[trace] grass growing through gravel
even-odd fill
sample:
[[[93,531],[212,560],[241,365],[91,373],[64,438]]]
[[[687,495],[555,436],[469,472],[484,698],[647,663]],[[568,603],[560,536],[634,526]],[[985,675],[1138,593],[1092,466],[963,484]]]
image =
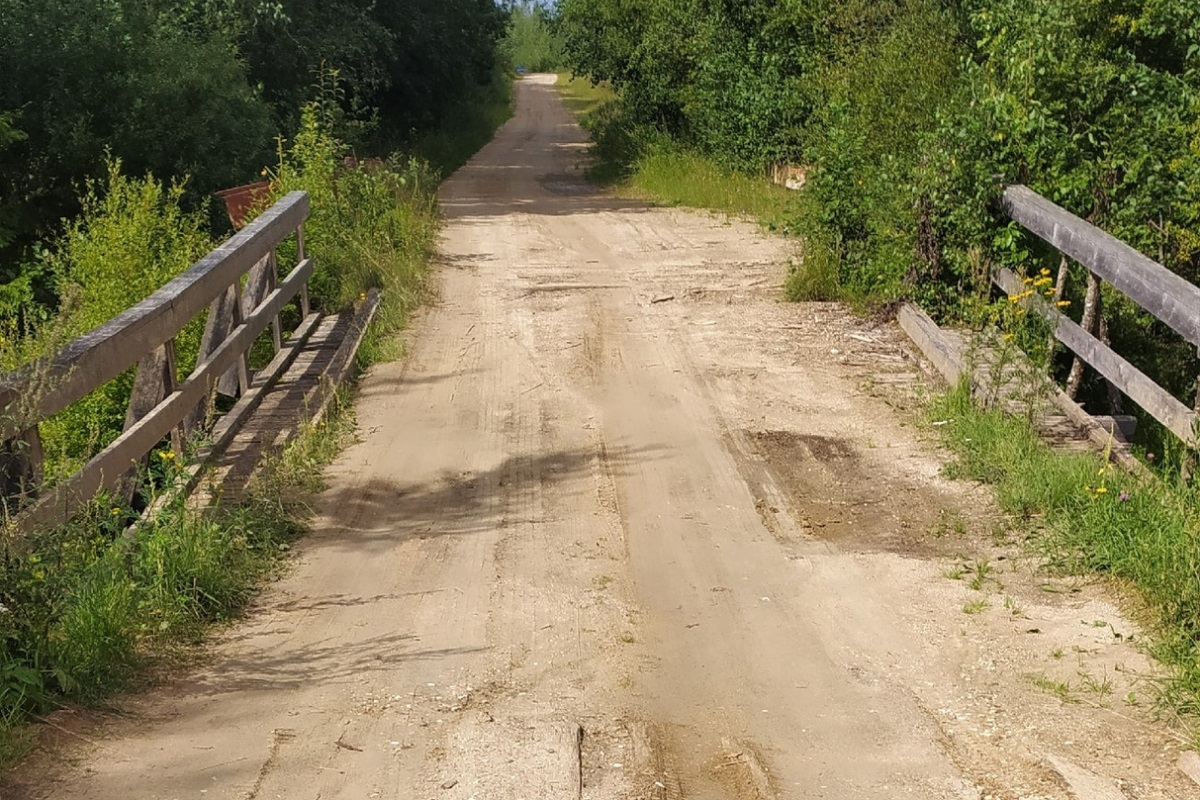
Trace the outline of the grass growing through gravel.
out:
[[[932,403],[929,412],[943,440],[957,458],[947,469],[948,475],[990,483],[1003,510],[1027,523],[1032,546],[1044,557],[1047,568],[1062,574],[1097,574],[1134,586],[1144,603],[1146,621],[1153,639],[1151,653],[1172,670],[1172,677],[1163,684],[1160,699],[1164,708],[1189,717],[1200,716],[1200,519],[1196,489],[1167,474],[1156,480],[1136,478],[1109,465],[1099,454],[1056,452],[1043,443],[1027,420],[976,407],[964,385]]]

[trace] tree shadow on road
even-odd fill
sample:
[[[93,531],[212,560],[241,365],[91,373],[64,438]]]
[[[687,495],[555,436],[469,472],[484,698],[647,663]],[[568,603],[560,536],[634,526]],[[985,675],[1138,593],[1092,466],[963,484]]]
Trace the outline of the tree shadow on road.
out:
[[[475,471],[446,471],[426,481],[374,480],[325,491],[318,504],[327,514],[316,521],[313,534],[305,545],[305,550],[333,548],[351,553],[379,554],[390,550],[409,540],[472,535],[518,524],[554,524],[554,512],[536,498],[554,488],[553,504],[558,507],[595,496],[595,478],[625,476],[633,465],[657,458],[661,448],[651,446],[635,448],[573,449],[526,455],[511,455],[490,469]]]

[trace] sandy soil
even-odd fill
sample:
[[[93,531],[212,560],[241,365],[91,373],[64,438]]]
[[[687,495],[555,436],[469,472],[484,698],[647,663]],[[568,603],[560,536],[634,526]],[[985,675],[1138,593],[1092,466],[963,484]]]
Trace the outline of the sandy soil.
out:
[[[650,208],[598,194],[580,178],[585,141],[546,77],[520,83],[516,118],[447,187],[438,299],[413,329],[409,359],[376,368],[363,382],[358,406],[362,437],[332,467],[315,532],[298,547],[293,570],[265,593],[253,615],[220,638],[209,662],[165,688],[124,701],[120,713],[73,724],[76,733],[15,776],[5,798],[406,798],[458,800],[660,798],[1186,798],[1198,792],[1174,767],[1180,737],[1148,716],[1150,670],[1137,630],[1099,588],[1040,575],[996,516],[985,488],[941,479],[943,458],[907,406],[924,381],[899,334],[828,304],[784,304],[779,290],[793,246],[748,224],[702,213]]]

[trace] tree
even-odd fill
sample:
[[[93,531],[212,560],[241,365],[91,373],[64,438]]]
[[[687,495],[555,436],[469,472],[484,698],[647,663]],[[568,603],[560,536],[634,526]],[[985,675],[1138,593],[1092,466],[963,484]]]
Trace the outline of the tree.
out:
[[[530,0],[522,0],[512,5],[509,11],[506,34],[501,43],[501,53],[511,66],[522,66],[534,72],[549,72],[556,71],[565,65],[565,54],[563,45],[551,13],[543,6]]]
[[[18,246],[77,211],[76,187],[82,179],[103,174],[108,154],[123,160],[130,172],[174,176],[193,175],[195,191],[203,193],[241,182],[255,173],[269,152],[272,130],[268,109],[250,83],[230,41],[215,32],[204,34],[164,25],[151,8],[134,0],[0,0],[0,68],[6,79],[0,86],[0,108],[16,109],[22,138],[0,151],[0,196],[6,204],[0,212]]]

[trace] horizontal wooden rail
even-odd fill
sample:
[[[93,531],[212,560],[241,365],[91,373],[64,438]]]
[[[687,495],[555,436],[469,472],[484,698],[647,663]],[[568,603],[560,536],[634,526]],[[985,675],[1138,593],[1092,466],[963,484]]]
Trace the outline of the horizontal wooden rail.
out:
[[[0,440],[12,439],[27,425],[52,416],[137,364],[143,356],[176,335],[246,272],[275,248],[279,242],[299,229],[310,211],[307,193],[293,191],[254,221],[189,269],[138,304],[74,341],[47,363],[36,363],[0,379]],[[19,408],[21,397],[34,393],[36,407]]]
[[[1023,186],[1005,186],[1000,206],[1013,220],[1089,270],[1096,278],[1103,279],[1194,345],[1200,346],[1200,288],[1109,234]],[[1189,446],[1196,446],[1196,413],[1098,338],[1034,293],[1021,299],[1026,307],[1049,321],[1055,338]],[[994,271],[993,281],[1013,298],[1024,296],[1028,288],[1022,278],[1005,268]]]
[[[1001,207],[1015,221],[1087,268],[1179,333],[1192,344],[1200,347],[1200,289],[1196,286],[1104,231],[1074,215],[1024,186],[1011,185],[1002,190]]]
[[[1112,349],[1050,304],[1035,295],[1025,301],[1030,308],[1049,322],[1056,338],[1094,368],[1122,392],[1158,420],[1183,441],[1191,442],[1193,438],[1193,423],[1196,417],[1195,412],[1177,399]],[[1020,295],[1026,288],[1021,279],[1008,269],[1000,269],[992,276],[996,285],[1012,296]]]
[[[36,528],[71,518],[99,492],[127,473],[145,455],[167,436],[187,413],[203,400],[217,379],[246,352],[289,300],[297,295],[314,270],[311,260],[305,259],[286,279],[205,362],[198,366],[181,386],[97,455],[78,473],[55,486],[47,496],[35,504],[23,517],[23,527]]]
[[[140,303],[78,339],[51,358],[0,377],[0,465],[8,509],[21,533],[69,521],[102,491],[132,493],[130,475],[169,434],[177,453],[194,431],[215,390],[244,396],[250,388],[249,351],[269,326],[277,355],[284,349],[280,312],[295,298],[300,306],[302,329],[314,323],[309,317],[307,286],[315,265],[304,254],[303,225],[310,211],[306,193],[290,193],[214,251]],[[80,471],[43,491],[40,485],[40,444],[37,425],[137,365],[137,373],[123,433],[87,462]],[[196,368],[185,378],[176,374],[175,336],[207,310],[207,322]],[[295,233],[299,262],[280,283],[275,255],[280,242]]]

